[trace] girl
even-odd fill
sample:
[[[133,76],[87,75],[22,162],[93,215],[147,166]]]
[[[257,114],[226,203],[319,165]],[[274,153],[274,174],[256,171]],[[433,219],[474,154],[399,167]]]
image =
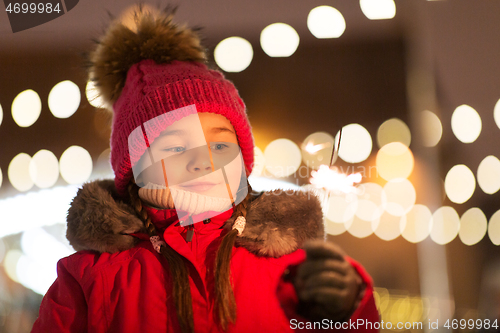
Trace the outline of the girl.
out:
[[[111,144],[111,162],[115,175],[114,181],[97,181],[85,184],[76,196],[68,213],[67,238],[78,252],[58,262],[58,277],[43,299],[33,332],[287,332],[297,329],[352,329],[355,322],[375,323],[380,319],[374,303],[371,279],[359,264],[347,257],[333,244],[325,242],[320,202],[308,193],[275,191],[255,194],[245,178],[252,171],[254,143],[244,104],[234,86],[219,72],[207,68],[205,52],[195,31],[172,23],[173,10],[169,8],[162,12],[147,12],[139,8],[136,14],[134,27],[126,27],[117,21],[111,25],[90,56],[89,74],[113,113]],[[362,331],[378,331],[363,326]]]

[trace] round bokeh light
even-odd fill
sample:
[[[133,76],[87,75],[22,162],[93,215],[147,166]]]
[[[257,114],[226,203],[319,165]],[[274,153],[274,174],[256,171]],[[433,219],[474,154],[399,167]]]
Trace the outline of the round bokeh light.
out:
[[[268,171],[276,177],[285,177],[294,173],[299,167],[301,163],[301,152],[298,146],[293,142],[287,139],[277,139],[268,144],[264,151],[264,155],[266,162],[266,170]]]
[[[343,127],[340,140],[339,157],[346,162],[351,163],[359,163],[365,160],[370,156],[372,148],[372,139],[368,131],[362,126],[358,124],[350,124]],[[338,132],[335,139],[339,136]]]
[[[400,228],[402,236],[408,241],[412,243],[417,243],[423,240],[428,237],[431,231],[432,227],[432,214],[430,210],[427,206],[419,204],[415,204],[412,208],[408,213],[402,216]]]
[[[437,115],[431,111],[425,110],[420,113],[420,127],[422,135],[422,142],[424,146],[429,147],[433,147],[437,145],[441,139],[443,130],[441,121]]]
[[[289,57],[295,52],[298,47],[300,38],[294,28],[287,24],[283,23],[273,23],[262,30],[260,38],[260,41],[262,48],[267,55],[271,57]]]
[[[471,143],[475,141],[480,134],[482,128],[482,124],[481,119],[479,115],[476,110],[471,107],[467,105],[461,105],[455,109],[452,115],[451,123],[452,127],[452,131],[459,140],[464,143]]]
[[[479,165],[477,173],[477,180],[480,187],[485,193],[489,194],[493,194],[497,192],[500,188],[500,161],[497,157],[490,155],[483,159]]]
[[[432,229],[430,235],[432,240],[438,244],[444,245],[452,241],[457,235],[459,231],[460,225],[460,219],[457,213],[454,208],[447,206],[438,208],[435,213],[434,211],[433,218],[433,222]]]
[[[388,180],[400,178],[408,178],[412,173],[414,165],[414,159],[411,150],[403,144],[399,142],[392,142],[382,147],[377,153],[376,160],[377,172],[383,179]]]
[[[473,195],[475,188],[475,180],[474,175],[470,169],[466,165],[460,164],[462,165],[456,165],[450,169],[446,176],[445,181],[445,191],[448,197],[452,202],[460,204],[466,202]]]
[[[380,148],[392,142],[400,142],[409,148],[411,141],[411,134],[410,130],[406,124],[401,120],[397,118],[393,118],[384,122],[379,128],[377,134],[377,143]]]
[[[59,167],[61,175],[66,182],[70,184],[80,184],[88,180],[92,172],[93,166],[92,159],[88,151],[81,147],[77,146],[71,146],[63,152],[59,162]]]
[[[301,146],[302,158],[305,164],[309,167],[316,170],[323,164],[326,165],[330,165],[330,161],[332,156],[334,143],[334,138],[330,134],[323,132],[317,132],[308,136],[304,141]]]
[[[487,231],[487,219],[485,215],[481,209],[474,207],[466,211],[462,216],[460,220],[460,225],[459,236],[462,242],[467,245],[473,245],[479,242],[485,235]]]
[[[251,44],[244,38],[233,36],[235,37],[229,37],[221,41],[214,49],[214,58],[218,66],[226,72],[240,72],[246,69],[250,64],[253,58],[253,49]]]
[[[41,101],[39,96],[34,90],[28,89],[18,94],[13,101],[12,106],[12,116],[17,125],[21,127],[28,127],[34,124],[38,119],[41,113]]]
[[[28,154],[20,153],[13,158],[9,165],[8,170],[8,177],[11,184],[16,189],[21,192],[25,192],[31,189],[34,183],[30,176],[29,169],[31,158]]]
[[[76,84],[69,80],[67,80],[59,83],[54,86],[50,92],[48,98],[48,102],[49,108],[53,115],[57,118],[67,118],[73,115],[77,110],[80,104],[81,99],[81,95],[79,87]]]
[[[57,158],[51,151],[45,150],[40,150],[32,157],[29,166],[29,173],[31,178],[36,186],[40,188],[48,188],[54,185],[58,179],[59,175],[59,166]]]
[[[330,6],[323,5],[313,8],[310,12],[307,19],[307,25],[310,31],[315,37],[320,39],[325,38],[337,38],[341,36],[344,32],[346,28],[346,23],[344,18],[342,14],[336,9]]]

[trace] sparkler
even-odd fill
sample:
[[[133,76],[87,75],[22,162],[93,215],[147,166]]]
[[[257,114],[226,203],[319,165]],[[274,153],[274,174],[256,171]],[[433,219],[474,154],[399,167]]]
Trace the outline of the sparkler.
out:
[[[357,173],[348,175],[338,172],[336,168],[332,168],[338,157],[342,132],[342,128],[336,137],[329,166],[325,165],[321,165],[317,171],[312,171],[311,174],[310,183],[317,188],[324,188],[328,194],[326,200],[329,200],[330,194],[332,192],[336,193],[340,192],[347,193],[355,193],[356,191],[355,183],[359,183],[362,179],[361,174]],[[314,145],[310,143],[306,145],[306,150],[311,153],[315,153],[329,146],[330,143]]]

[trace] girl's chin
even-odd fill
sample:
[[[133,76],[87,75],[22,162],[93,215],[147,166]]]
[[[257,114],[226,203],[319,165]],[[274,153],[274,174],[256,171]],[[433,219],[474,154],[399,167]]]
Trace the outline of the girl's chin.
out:
[[[193,192],[198,194],[217,198],[230,199],[228,191],[226,184],[218,184],[214,185],[204,185],[186,186],[182,186],[176,185],[171,188],[174,189],[185,191]]]

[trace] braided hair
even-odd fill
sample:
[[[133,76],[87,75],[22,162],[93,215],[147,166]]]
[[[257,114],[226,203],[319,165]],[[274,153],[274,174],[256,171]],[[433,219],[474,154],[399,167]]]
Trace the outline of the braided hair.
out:
[[[216,300],[215,307],[219,322],[223,330],[226,330],[229,323],[234,323],[236,320],[236,304],[233,290],[231,285],[230,276],[230,264],[232,249],[235,243],[239,230],[233,229],[223,237],[221,244],[218,249],[215,262],[215,290]],[[229,220],[233,223],[240,216],[246,218],[247,213],[247,209],[252,198],[252,189],[247,180],[248,192],[245,198],[234,208],[232,216]]]
[[[191,295],[187,269],[183,257],[174,250],[167,244],[162,244],[160,251],[161,255],[166,258],[168,263],[172,280],[172,294],[174,298],[174,302],[176,307],[177,316],[182,332],[187,333],[194,332],[194,325]],[[128,190],[133,208],[144,224],[150,237],[158,236],[156,228],[152,222],[150,217],[144,208],[143,203],[138,194],[139,187],[134,182],[130,182],[128,186]]]

